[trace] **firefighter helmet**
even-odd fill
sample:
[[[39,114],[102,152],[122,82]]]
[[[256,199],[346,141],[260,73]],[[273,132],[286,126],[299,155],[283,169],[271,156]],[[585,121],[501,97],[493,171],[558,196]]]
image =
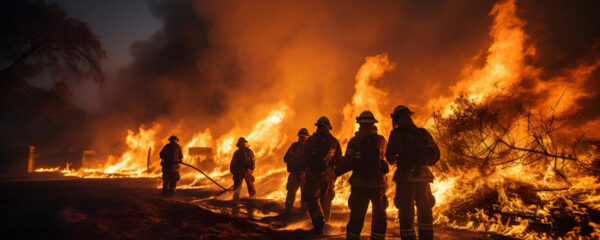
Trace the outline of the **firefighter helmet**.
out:
[[[171,136],[170,136],[168,140],[171,141],[179,141],[178,137],[174,135],[173,135]]]
[[[407,114],[412,115],[413,113],[409,108],[403,105],[398,105],[394,110],[392,114],[390,115],[392,118],[396,118],[404,114]]]
[[[318,119],[318,120],[315,124],[315,126],[324,126],[328,128],[330,131],[332,128],[332,127],[328,118],[324,116],[323,116]]]
[[[308,136],[309,134],[308,130],[305,128],[303,128],[299,130],[298,135],[299,136]]]
[[[375,118],[372,112],[368,111],[363,111],[356,119],[358,124],[359,123],[376,123],[378,122]]]
[[[237,144],[243,143],[247,143],[248,142],[244,137],[240,137],[237,142]]]

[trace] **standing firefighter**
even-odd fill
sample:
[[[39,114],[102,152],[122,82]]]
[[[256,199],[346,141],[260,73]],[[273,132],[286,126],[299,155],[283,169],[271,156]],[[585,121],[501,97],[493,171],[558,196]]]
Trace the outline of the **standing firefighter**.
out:
[[[386,209],[388,206],[388,201],[385,194],[387,186],[386,181],[386,175],[389,171],[388,165],[384,159],[385,148],[387,144],[385,138],[377,133],[377,129],[374,124],[378,122],[370,111],[365,111],[357,117],[357,122],[360,126],[354,137],[349,141],[344,158],[336,170],[336,176],[341,175],[348,171],[353,171],[352,175],[349,180],[351,187],[351,192],[348,201],[348,205],[350,209],[350,218],[346,230],[347,239],[360,239],[360,234],[363,227],[364,220],[370,201],[372,205],[371,239],[385,239],[387,223]]]
[[[400,105],[396,107],[391,115],[394,128],[391,132],[386,152],[386,158],[391,163],[397,163],[397,169],[394,175],[393,179],[396,183],[396,193],[394,202],[399,211],[400,231],[402,240],[412,239],[416,239],[414,224],[414,211],[416,202],[418,217],[418,234],[420,240],[433,239],[432,208],[435,204],[435,199],[431,192],[430,184],[433,180],[433,176],[428,167],[434,164],[439,160],[440,154],[439,150],[431,135],[423,128],[418,128],[413,122],[411,116],[413,113],[405,106]]]
[[[286,212],[290,212],[293,206],[298,188],[300,188],[302,193],[304,188],[305,180],[305,165],[301,161],[300,156],[300,152],[304,144],[310,135],[306,128],[302,128],[298,133],[298,141],[293,143],[290,147],[286,153],[284,157],[284,161],[287,165],[287,170],[290,174],[289,173],[288,181],[286,186],[287,192],[286,200],[285,204]]]
[[[334,197],[334,192],[335,168],[341,158],[341,150],[340,145],[337,139],[331,135],[330,131],[332,127],[328,119],[324,116],[316,122],[317,129],[315,133],[309,137],[302,150],[301,157],[303,163],[307,165],[306,174],[306,181],[304,191],[302,191],[302,198],[306,203],[314,227],[312,232],[322,234],[325,221],[329,218],[331,203]]]
[[[239,149],[235,151],[230,164],[230,171],[233,175],[234,185],[233,187],[234,193],[233,199],[238,199],[242,184],[245,179],[248,192],[250,197],[253,197],[256,193],[254,185],[254,178],[252,174],[255,167],[254,153],[249,147],[248,141],[244,138],[240,137],[236,145]]]
[[[182,161],[183,157],[182,151],[180,146],[177,142],[180,140],[175,136],[172,136],[168,138],[169,143],[164,146],[159,155],[161,159],[161,163],[163,176],[163,188],[162,193],[163,195],[172,196],[175,192],[177,182],[180,178],[179,171],[179,163]]]

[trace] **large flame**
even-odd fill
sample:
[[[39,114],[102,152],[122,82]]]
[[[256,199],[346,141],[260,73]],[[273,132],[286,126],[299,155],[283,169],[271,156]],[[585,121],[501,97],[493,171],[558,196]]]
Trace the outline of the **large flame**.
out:
[[[189,156],[188,151],[189,147],[211,147],[212,145],[212,135],[210,129],[206,129],[203,131],[198,132],[188,143],[187,143],[183,149],[183,152],[184,156]]]
[[[115,173],[119,171],[138,171],[146,169],[146,162],[143,160],[147,158],[148,149],[154,147],[156,133],[161,129],[160,124],[155,124],[152,128],[146,130],[141,127],[140,126],[139,131],[136,135],[133,131],[129,130],[126,138],[126,142],[129,148],[129,150],[122,155],[116,163],[112,164],[110,158],[108,165],[104,169],[104,173]]]
[[[462,73],[463,77],[451,88],[449,96],[430,100],[428,108],[440,107],[445,110],[442,112],[447,115],[451,113],[454,99],[458,94],[465,94],[468,98],[479,102],[493,94],[505,93],[517,84],[526,72],[537,72],[535,69],[525,66],[524,63],[526,56],[530,56],[535,54],[535,47],[525,45],[528,37],[523,28],[525,24],[516,14],[516,8],[514,0],[497,3],[489,14],[495,16],[490,33],[493,42],[487,51],[487,55],[485,64],[482,68],[477,68],[473,65],[466,65]]]
[[[217,155],[222,163],[229,163],[226,161],[230,159],[236,149],[235,145],[238,138],[241,137],[246,137],[255,153],[256,158],[260,159],[270,155],[276,150],[280,149],[285,142],[286,136],[281,133],[281,124],[284,118],[292,112],[287,104],[280,103],[277,108],[270,111],[267,117],[261,120],[255,124],[250,132],[244,130],[239,128],[233,128],[230,132],[219,138],[217,145]]]
[[[394,70],[395,64],[389,61],[387,53],[383,53],[375,56],[365,58],[365,62],[360,68],[355,77],[355,92],[350,103],[343,107],[343,112],[344,118],[341,129],[338,133],[338,137],[343,145],[348,142],[357,130],[357,126],[355,118],[363,111],[370,110],[379,122],[378,126],[380,133],[385,133],[391,131],[391,124],[379,108],[386,103],[387,92],[374,86],[376,79],[381,78],[386,71]]]

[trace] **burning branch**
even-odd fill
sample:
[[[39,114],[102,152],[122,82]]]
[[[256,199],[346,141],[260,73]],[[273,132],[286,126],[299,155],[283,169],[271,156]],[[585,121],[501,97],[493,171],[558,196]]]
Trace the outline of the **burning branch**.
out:
[[[587,132],[582,134],[572,141],[565,141],[561,129],[572,116],[558,114],[555,106],[549,114],[535,113],[529,108],[522,107],[521,99],[514,97],[500,94],[480,103],[464,95],[459,96],[454,102],[450,114],[434,113],[434,135],[442,147],[444,159],[436,170],[445,173],[441,176],[460,176],[447,180],[456,186],[466,184],[471,186],[471,190],[455,188],[456,196],[446,197],[445,203],[452,207],[442,212],[442,215],[455,220],[453,224],[471,222],[493,222],[507,226],[513,225],[528,230],[553,232],[560,236],[575,226],[589,227],[586,219],[597,212],[577,209],[584,208],[597,191],[597,177],[590,178],[592,167],[585,168],[587,156],[578,157],[577,152],[582,150],[580,146]],[[571,227],[565,230],[546,223],[555,221],[563,221],[561,228],[568,222]],[[519,225],[519,221],[527,221],[525,225]]]
[[[451,115],[444,117],[438,112],[434,114],[435,126],[437,136],[448,151],[457,158],[450,165],[457,164],[467,168],[469,164],[463,161],[466,160],[477,165],[480,172],[487,175],[497,166],[504,166],[510,164],[523,164],[528,165],[541,161],[548,164],[552,164],[554,171],[566,181],[566,177],[559,171],[559,160],[578,161],[576,150],[577,146],[583,139],[585,133],[570,144],[559,144],[554,137],[557,128],[556,121],[568,120],[568,116],[557,116],[554,110],[549,117],[545,118],[541,114],[535,115],[528,109],[523,108],[516,100],[501,95],[486,103],[477,103],[468,99],[464,96],[460,96],[456,101]],[[525,130],[520,126],[524,121],[527,126]],[[572,149],[568,153],[566,149]]]

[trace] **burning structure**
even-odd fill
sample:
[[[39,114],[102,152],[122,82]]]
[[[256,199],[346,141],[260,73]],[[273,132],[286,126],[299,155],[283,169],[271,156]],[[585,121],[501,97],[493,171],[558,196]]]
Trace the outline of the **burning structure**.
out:
[[[392,127],[387,117],[394,105],[404,103],[415,109],[417,121],[431,131],[442,150],[442,159],[432,170],[436,178],[432,186],[436,201],[434,219],[436,227],[495,233],[502,236],[530,239],[600,237],[600,186],[599,177],[600,116],[598,112],[600,64],[597,30],[579,34],[581,39],[593,38],[585,47],[566,45],[573,50],[561,55],[567,60],[551,56],[566,49],[553,46],[549,38],[575,33],[542,28],[535,20],[547,20],[560,6],[539,10],[525,2],[506,0],[492,4],[479,2],[470,7],[444,2],[449,12],[404,3],[398,8],[360,3],[341,6],[317,1],[301,6],[285,3],[266,4],[176,1],[151,1],[151,7],[164,26],[148,40],[131,44],[134,61],[109,84],[103,117],[95,120],[93,125],[97,130],[92,149],[105,152],[107,157],[86,152],[83,159],[95,159],[79,169],[39,168],[34,171],[62,171],[64,175],[88,178],[124,177],[159,177],[160,170],[157,151],[171,133],[180,136],[186,162],[201,168],[222,185],[229,186],[232,182],[228,169],[237,137],[246,136],[256,156],[257,197],[282,202],[285,198],[285,166],[282,157],[297,129],[309,126],[323,112],[331,116],[335,134],[344,148],[356,130],[355,117],[364,110],[371,110],[379,121],[379,132],[387,137]],[[402,23],[405,19],[423,20],[414,12],[393,12],[400,8],[441,15],[440,20],[455,18],[465,12],[480,12],[463,17],[459,23],[474,23],[469,29],[447,30],[473,40],[449,39],[435,41],[444,27],[422,21],[422,25]],[[337,179],[334,204],[342,210],[348,205],[347,174]],[[183,188],[207,188],[211,183],[193,170],[182,173]],[[416,28],[414,36],[383,35],[391,27]],[[427,43],[447,50],[428,54],[418,42],[425,39]],[[363,6],[381,14],[378,19],[360,10]],[[349,47],[377,44],[381,46],[351,51]],[[387,210],[391,221],[397,221],[395,207]],[[565,11],[582,10],[566,3]],[[355,30],[344,29],[340,24],[351,24]],[[394,193],[391,187],[386,194],[391,199]],[[397,39],[402,45],[390,47]],[[349,20],[346,13],[355,14]]]

